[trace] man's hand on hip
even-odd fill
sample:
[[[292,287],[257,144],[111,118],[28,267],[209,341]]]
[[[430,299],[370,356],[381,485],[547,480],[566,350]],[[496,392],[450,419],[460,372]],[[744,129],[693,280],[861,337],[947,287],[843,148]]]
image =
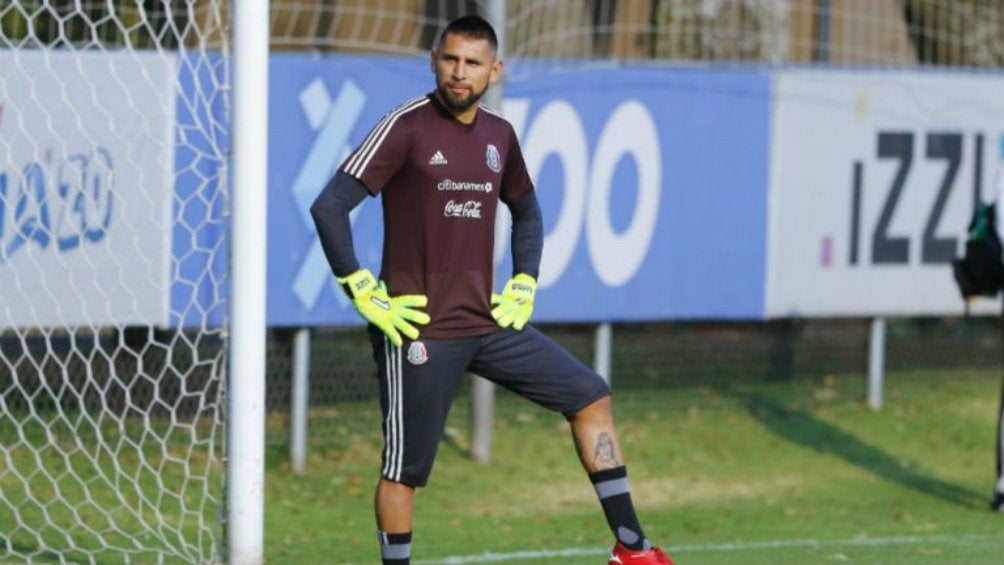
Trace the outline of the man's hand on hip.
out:
[[[390,297],[387,292],[385,283],[376,279],[368,269],[361,269],[345,277],[336,279],[346,293],[351,298],[356,309],[362,317],[382,330],[396,346],[401,346],[403,342],[401,335],[413,340],[418,338],[419,330],[411,323],[423,325],[429,323],[430,317],[420,309],[427,305],[427,297],[423,295],[405,295]]]
[[[493,308],[491,313],[497,324],[504,329],[511,326],[518,331],[523,329],[530,319],[533,309],[537,283],[533,277],[524,273],[519,273],[507,282],[501,294],[492,294],[491,301]]]

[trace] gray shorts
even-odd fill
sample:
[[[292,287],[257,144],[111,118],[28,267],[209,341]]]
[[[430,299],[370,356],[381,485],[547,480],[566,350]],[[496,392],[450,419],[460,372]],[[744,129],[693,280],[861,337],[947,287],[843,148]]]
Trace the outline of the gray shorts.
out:
[[[384,439],[381,474],[386,479],[413,486],[425,486],[431,471],[450,407],[466,372],[472,372],[542,406],[571,418],[576,412],[610,393],[607,383],[597,374],[548,337],[528,325],[521,332],[505,329],[483,336],[453,339],[405,341],[402,347],[396,347],[380,332],[371,326],[370,335],[378,370]]]

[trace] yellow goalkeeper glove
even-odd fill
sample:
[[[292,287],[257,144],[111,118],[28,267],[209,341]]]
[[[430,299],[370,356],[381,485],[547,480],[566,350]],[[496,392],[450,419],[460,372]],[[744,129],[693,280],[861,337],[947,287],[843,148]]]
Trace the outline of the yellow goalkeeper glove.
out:
[[[521,272],[507,282],[501,294],[492,294],[491,303],[494,307],[490,313],[500,327],[505,328],[511,326],[518,331],[523,329],[529,320],[532,314],[537,283],[533,277]]]
[[[387,292],[385,283],[376,279],[368,269],[360,269],[345,277],[336,279],[346,293],[351,298],[356,309],[364,319],[378,327],[397,346],[401,346],[403,341],[401,334],[413,340],[419,336],[419,331],[411,322],[418,324],[427,324],[430,320],[430,316],[418,309],[427,306],[427,297],[423,295],[405,295],[390,297]]]

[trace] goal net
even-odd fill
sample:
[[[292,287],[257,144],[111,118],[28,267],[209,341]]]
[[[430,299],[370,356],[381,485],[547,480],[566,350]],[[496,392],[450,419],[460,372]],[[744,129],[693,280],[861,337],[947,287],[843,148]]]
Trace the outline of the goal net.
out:
[[[220,556],[223,428],[222,398],[225,366],[227,258],[226,254],[228,62],[222,0],[69,2],[50,0],[13,0],[0,3],[0,543],[1,563],[212,563]]]

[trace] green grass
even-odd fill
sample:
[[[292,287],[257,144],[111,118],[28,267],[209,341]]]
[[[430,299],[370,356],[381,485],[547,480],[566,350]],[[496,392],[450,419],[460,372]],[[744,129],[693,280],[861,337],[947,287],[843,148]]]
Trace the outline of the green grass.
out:
[[[648,537],[667,548],[680,565],[744,564],[749,565],[860,563],[879,565],[1001,564],[1004,553],[1004,517],[985,508],[992,482],[999,372],[994,370],[890,372],[887,379],[885,408],[875,413],[863,404],[864,383],[860,375],[778,382],[710,380],[688,386],[615,385],[615,409],[628,462],[634,498]],[[416,565],[493,562],[476,556],[489,553],[516,565],[582,565],[603,563],[611,538],[593,492],[576,459],[565,421],[509,394],[499,392],[492,464],[478,464],[466,458],[462,445],[469,415],[466,399],[457,400],[430,485],[418,493],[413,554]],[[211,543],[199,533],[202,525],[213,530],[212,508],[189,502],[200,514],[180,519],[171,499],[143,503],[140,494],[162,480],[174,484],[185,479],[174,458],[199,466],[205,462],[185,451],[183,438],[169,437],[167,454],[118,451],[127,476],[110,485],[72,448],[87,430],[26,425],[27,440],[57,439],[60,450],[30,448],[8,429],[0,431],[7,453],[0,463],[0,498],[19,507],[30,496],[44,503],[48,517],[22,507],[19,525],[12,522],[10,507],[0,504],[0,549],[9,543],[16,554],[33,553],[37,562],[56,563],[61,558],[45,548],[65,548],[70,541],[55,526],[74,533],[74,547],[64,557],[103,565],[123,562],[87,532],[101,531],[114,545]],[[266,557],[269,565],[370,564],[378,562],[371,501],[380,455],[379,411],[373,400],[314,409],[311,422],[315,443],[304,477],[290,473],[285,446],[270,447],[266,481]],[[168,528],[154,534],[128,518],[130,513],[158,522],[151,513],[162,513]],[[99,507],[108,509],[125,530],[112,531]],[[190,484],[181,491],[191,493],[219,485]],[[132,562],[141,562],[146,552],[133,550]],[[63,471],[68,462],[78,469],[70,476]],[[277,416],[269,429],[287,424]],[[39,457],[47,472],[37,472]],[[78,516],[87,524],[74,529]]]
[[[859,563],[886,564],[1000,564],[1004,553],[1004,517],[985,508],[992,484],[999,376],[992,371],[898,373],[887,376],[885,409],[874,413],[862,403],[863,383],[859,377],[831,377],[812,382],[623,391],[615,395],[615,407],[636,503],[648,537],[669,549],[679,564],[797,564]],[[611,538],[589,483],[579,467],[563,419],[501,393],[494,439],[494,461],[488,466],[469,461],[458,447],[444,441],[430,485],[418,492],[412,559],[421,563],[444,563],[446,557],[502,553],[513,563],[566,565],[602,563]],[[378,562],[370,500],[379,459],[378,411],[368,402],[314,415],[337,420],[324,452],[312,452],[306,476],[291,475],[283,448],[270,452],[267,484],[266,551],[269,564],[361,564]],[[467,420],[466,401],[456,402],[450,423],[461,438]],[[540,552],[521,560],[516,552]]]
[[[156,563],[173,559],[194,562],[215,552],[212,537],[217,530],[216,503],[207,493],[218,498],[223,476],[219,461],[208,458],[211,442],[218,442],[212,422],[185,424],[127,418],[95,422],[69,410],[58,415],[53,412],[36,412],[0,429],[0,563],[14,562],[5,553],[8,545],[15,554],[32,555],[35,563],[75,562],[108,565],[124,563]]]

